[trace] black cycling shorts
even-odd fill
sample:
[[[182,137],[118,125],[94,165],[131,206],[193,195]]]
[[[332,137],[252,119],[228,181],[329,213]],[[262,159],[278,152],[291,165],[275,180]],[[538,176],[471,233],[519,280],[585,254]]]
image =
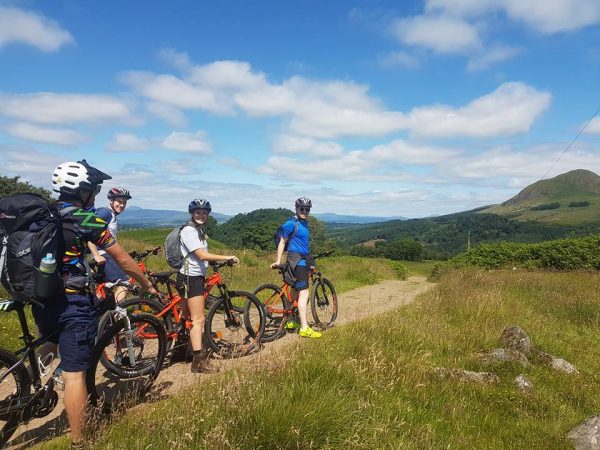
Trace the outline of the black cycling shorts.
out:
[[[204,286],[205,276],[188,276],[178,272],[176,280],[178,293],[182,297],[187,298],[200,296],[204,295]],[[186,293],[186,284],[188,285],[187,294]]]

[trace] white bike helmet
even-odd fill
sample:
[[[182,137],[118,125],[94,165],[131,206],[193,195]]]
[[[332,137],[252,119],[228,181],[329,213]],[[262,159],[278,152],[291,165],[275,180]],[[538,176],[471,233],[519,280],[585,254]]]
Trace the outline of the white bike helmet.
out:
[[[106,180],[110,180],[112,177],[97,169],[91,166],[84,159],[76,162],[66,162],[59,165],[53,172],[52,179],[53,190],[61,194],[72,195],[76,195],[81,190],[85,190],[90,191],[94,190]]]

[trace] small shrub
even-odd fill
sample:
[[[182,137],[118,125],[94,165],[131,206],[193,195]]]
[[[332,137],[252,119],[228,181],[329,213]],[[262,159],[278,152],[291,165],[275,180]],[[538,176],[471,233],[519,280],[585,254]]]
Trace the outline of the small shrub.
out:
[[[561,206],[559,202],[553,202],[551,203],[545,203],[534,206],[529,209],[533,211],[542,210],[546,210],[557,209]]]
[[[408,274],[408,270],[405,265],[398,261],[392,260],[388,262],[394,271],[398,279],[402,280],[406,279]]]
[[[568,204],[568,207],[587,207],[590,205],[589,201],[573,201]]]

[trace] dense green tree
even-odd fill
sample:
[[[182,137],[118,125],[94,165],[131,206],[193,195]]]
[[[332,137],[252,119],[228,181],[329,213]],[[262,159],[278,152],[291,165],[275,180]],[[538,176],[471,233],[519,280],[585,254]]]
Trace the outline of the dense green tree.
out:
[[[0,176],[0,198],[20,193],[35,193],[40,195],[49,200],[51,199],[51,192],[44,188],[36,187],[25,181],[19,181],[20,176],[10,177]]]

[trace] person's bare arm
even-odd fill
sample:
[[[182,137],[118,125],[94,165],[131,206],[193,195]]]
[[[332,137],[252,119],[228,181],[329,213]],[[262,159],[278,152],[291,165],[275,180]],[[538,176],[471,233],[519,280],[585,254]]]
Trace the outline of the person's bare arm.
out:
[[[105,258],[101,255],[99,254],[97,246],[91,242],[88,242],[87,245],[92,255],[92,256],[98,265],[102,265],[106,262]]]
[[[277,250],[277,253],[276,262],[272,264],[271,265],[272,268],[277,265],[281,265],[281,259],[283,255],[285,248],[286,243],[289,239],[287,238],[282,237],[279,242]]]
[[[205,261],[212,262],[227,260],[232,260],[236,263],[239,263],[239,259],[233,255],[222,255],[210,253],[202,249],[198,249],[193,252],[195,256],[201,260]]]
[[[105,250],[115,261],[121,268],[124,272],[136,280],[140,285],[143,292],[148,292],[156,295],[157,293],[148,279],[142,272],[135,261],[130,256],[118,243],[116,243]]]

